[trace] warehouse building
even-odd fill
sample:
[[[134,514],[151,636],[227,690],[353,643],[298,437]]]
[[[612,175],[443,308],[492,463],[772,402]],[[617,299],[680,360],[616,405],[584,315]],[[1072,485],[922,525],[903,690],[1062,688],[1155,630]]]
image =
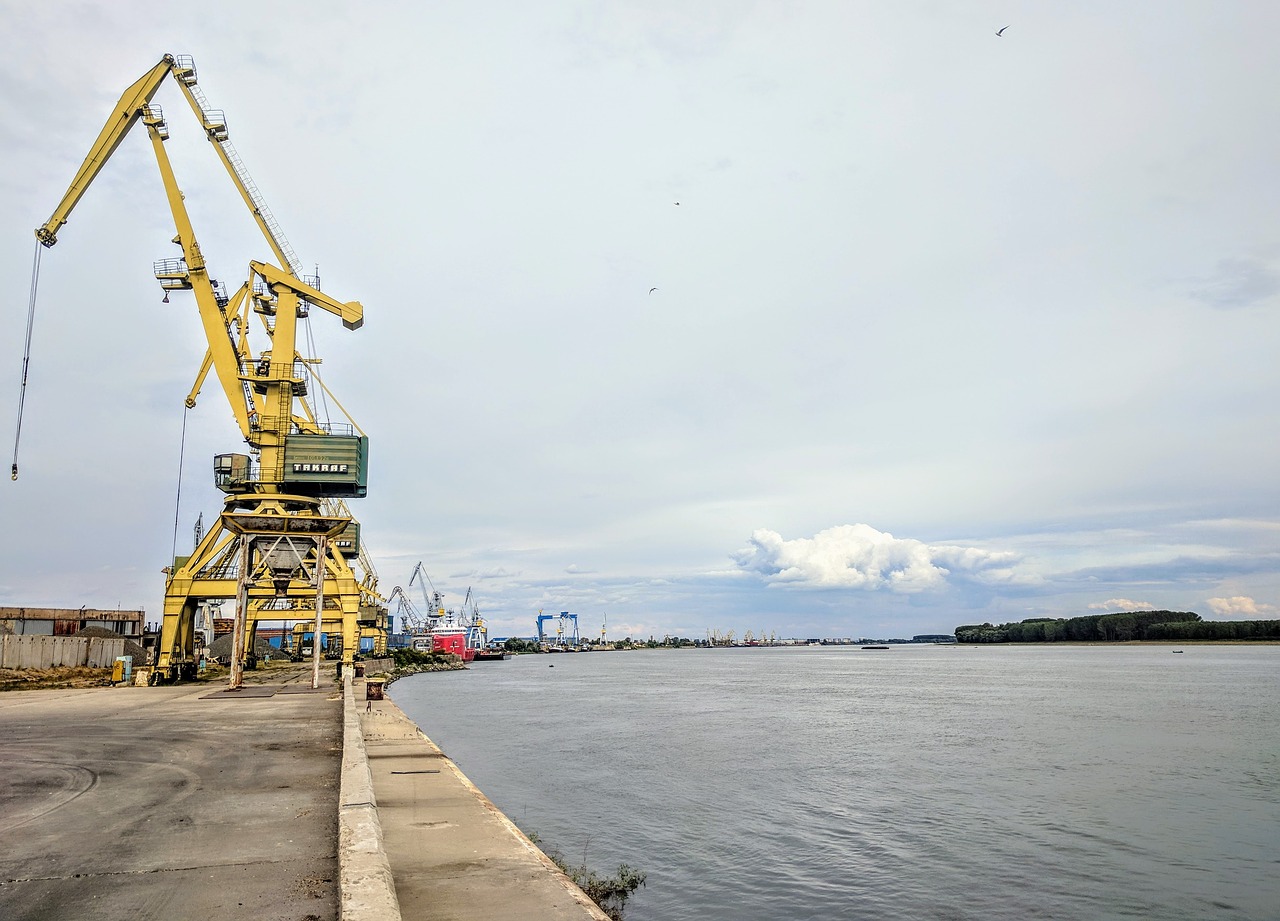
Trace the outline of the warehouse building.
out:
[[[0,632],[9,634],[20,635],[68,636],[90,627],[104,628],[125,637],[137,639],[142,636],[145,614],[144,610],[102,610],[83,607],[76,609],[0,606]]]

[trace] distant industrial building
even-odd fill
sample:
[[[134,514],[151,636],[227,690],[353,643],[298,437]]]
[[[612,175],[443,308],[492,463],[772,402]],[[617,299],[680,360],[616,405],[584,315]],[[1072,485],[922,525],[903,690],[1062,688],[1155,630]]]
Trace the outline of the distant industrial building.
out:
[[[0,606],[0,632],[19,635],[69,636],[89,627],[103,628],[119,634],[124,637],[136,638],[142,635],[145,614],[144,610],[102,610],[83,607],[75,609]]]

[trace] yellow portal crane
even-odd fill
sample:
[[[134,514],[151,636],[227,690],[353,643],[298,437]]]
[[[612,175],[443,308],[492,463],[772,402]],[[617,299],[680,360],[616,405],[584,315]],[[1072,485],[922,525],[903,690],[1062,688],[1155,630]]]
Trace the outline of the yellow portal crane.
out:
[[[373,638],[375,650],[385,649],[386,609],[376,589],[376,574],[359,544],[359,526],[342,500],[367,493],[368,439],[352,421],[336,425],[320,421],[306,398],[311,384],[324,388],[315,367],[319,360],[302,358],[296,347],[298,324],[315,307],[337,316],[349,330],[359,329],[364,317],[359,301],[341,302],[320,291],[318,279],[303,278],[295,256],[231,144],[223,112],[210,108],[199,89],[192,58],[168,55],[125,91],[55,211],[35,235],[45,247],[53,246],[73,209],[133,126],[140,121],[147,128],[176,229],[181,256],[157,261],[153,268],[168,301],[170,292],[190,290],[194,295],[208,347],[186,403],[191,408],[210,370],[214,371],[250,452],[217,456],[214,463],[215,484],[228,495],[217,525],[204,534],[191,557],[179,557],[168,567],[164,615],[154,677],[171,680],[195,674],[194,614],[201,600],[237,598],[238,637],[244,637],[251,651],[256,620],[312,619],[316,627],[341,636],[343,661],[350,662],[362,636]],[[165,147],[169,132],[162,110],[151,100],[168,77],[174,77],[282,267],[253,260],[245,281],[232,296],[209,273]],[[255,355],[250,346],[251,314],[256,315],[271,344]],[[233,683],[246,651],[237,648],[233,664]],[[349,562],[358,560],[364,575],[358,579]]]

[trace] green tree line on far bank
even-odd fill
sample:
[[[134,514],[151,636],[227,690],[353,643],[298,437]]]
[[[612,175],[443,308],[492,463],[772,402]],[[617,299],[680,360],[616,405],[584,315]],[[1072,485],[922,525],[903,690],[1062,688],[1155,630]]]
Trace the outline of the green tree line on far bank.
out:
[[[1280,640],[1280,620],[1222,621],[1205,621],[1195,612],[1143,611],[1092,615],[1069,618],[1033,618],[1018,622],[995,625],[988,623],[955,627],[957,643],[1117,642],[1145,640]]]

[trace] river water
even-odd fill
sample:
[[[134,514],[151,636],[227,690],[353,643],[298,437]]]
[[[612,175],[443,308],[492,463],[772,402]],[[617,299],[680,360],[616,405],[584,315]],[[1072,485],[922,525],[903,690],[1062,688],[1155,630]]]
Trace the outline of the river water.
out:
[[[527,656],[402,679],[390,688],[393,699],[515,823],[572,862],[610,873],[622,862],[648,873],[648,881],[626,907],[627,921],[778,921],[782,919],[1280,919],[1280,646],[1127,646],[912,646],[873,651],[852,647],[641,651]]]

